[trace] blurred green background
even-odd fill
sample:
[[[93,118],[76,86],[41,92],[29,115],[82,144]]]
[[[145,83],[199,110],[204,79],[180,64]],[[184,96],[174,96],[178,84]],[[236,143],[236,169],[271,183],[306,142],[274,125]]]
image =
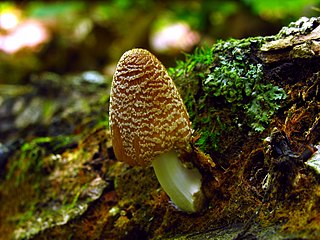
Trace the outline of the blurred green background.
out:
[[[40,73],[44,71],[54,72],[58,74],[75,73],[91,70],[96,70],[111,78],[116,63],[123,52],[134,47],[142,47],[148,49],[160,58],[166,66],[174,66],[175,60],[183,57],[183,52],[191,52],[196,46],[205,44],[210,45],[218,39],[241,38],[252,36],[263,36],[276,34],[282,26],[303,16],[319,16],[320,0],[270,0],[266,1],[256,0],[225,1],[211,0],[192,0],[188,1],[176,0],[165,1],[143,0],[113,0],[108,1],[9,1],[0,3],[0,84],[28,83],[31,73]]]

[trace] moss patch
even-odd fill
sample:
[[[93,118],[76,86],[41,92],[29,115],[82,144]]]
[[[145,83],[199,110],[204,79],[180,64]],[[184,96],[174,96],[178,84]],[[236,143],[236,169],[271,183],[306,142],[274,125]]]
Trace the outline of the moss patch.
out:
[[[286,93],[282,88],[264,80],[264,72],[262,63],[254,56],[254,52],[268,39],[259,37],[240,40],[231,39],[227,41],[221,41],[211,47],[205,47],[197,49],[193,55],[186,55],[186,60],[178,62],[176,67],[168,70],[177,84],[181,91],[189,113],[193,126],[200,134],[197,144],[203,151],[218,151],[221,146],[221,136],[235,130],[262,132],[269,123],[271,118],[280,107],[282,100],[286,98]]]

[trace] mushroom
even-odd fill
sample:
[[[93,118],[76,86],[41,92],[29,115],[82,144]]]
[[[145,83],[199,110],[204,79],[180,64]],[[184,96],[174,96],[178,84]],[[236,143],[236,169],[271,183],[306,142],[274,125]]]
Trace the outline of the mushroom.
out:
[[[196,168],[188,168],[179,160],[179,156],[183,154],[192,152],[191,141],[192,130],[188,113],[179,93],[174,83],[168,74],[165,68],[157,58],[145,49],[132,49],[123,54],[118,63],[113,78],[111,89],[111,94],[109,114],[109,121],[112,137],[112,144],[116,158],[133,166],[147,166],[151,163],[160,184],[171,200],[180,210],[191,213],[199,211],[203,207],[204,197],[201,188],[201,180],[202,176]]]

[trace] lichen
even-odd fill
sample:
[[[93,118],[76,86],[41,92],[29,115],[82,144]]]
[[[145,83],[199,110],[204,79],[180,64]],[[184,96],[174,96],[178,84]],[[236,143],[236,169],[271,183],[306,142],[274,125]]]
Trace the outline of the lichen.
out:
[[[282,28],[278,34],[276,35],[278,39],[279,38],[283,38],[288,36],[292,36],[296,34],[307,34],[311,32],[315,27],[319,26],[320,22],[319,23],[319,18],[314,17],[310,18],[305,17],[301,17],[300,19],[294,22],[292,22],[287,26]]]
[[[255,44],[257,41],[253,39],[249,40],[230,40],[227,42],[220,42],[214,46],[215,61],[216,63],[212,71],[207,77],[203,84],[203,87],[207,95],[217,97],[222,97],[225,103],[231,103],[233,111],[240,112],[244,109],[244,113],[247,117],[247,123],[253,130],[261,132],[265,129],[265,125],[269,123],[270,118],[280,106],[279,101],[285,98],[286,96],[285,92],[280,87],[272,85],[273,84],[263,82],[263,65],[250,58],[250,45]],[[238,124],[243,124],[239,122]]]
[[[231,39],[227,41],[220,41],[211,48],[206,47],[197,49],[193,55],[187,55],[185,62],[179,61],[174,69],[170,69],[169,72],[180,88],[190,116],[193,126],[201,135],[197,143],[203,150],[216,151],[219,147],[220,139],[222,132],[228,132],[235,128],[248,128],[255,132],[262,132],[269,123],[272,116],[281,107],[281,100],[286,99],[286,94],[282,88],[264,81],[264,73],[263,66],[259,59],[253,58],[253,51],[263,44],[268,38],[257,37],[248,39],[238,40]]]
[[[264,62],[271,62],[278,61],[280,57],[285,58],[290,57],[290,59],[301,58],[312,58],[318,51],[318,46],[316,39],[318,39],[320,28],[320,18],[311,18],[301,17],[298,21],[290,23],[288,27],[283,27],[278,34],[273,37],[272,41],[267,42],[261,46],[260,50],[264,52],[261,56]],[[267,54],[267,56],[263,55],[270,51],[281,51],[278,53],[272,52],[272,54]]]

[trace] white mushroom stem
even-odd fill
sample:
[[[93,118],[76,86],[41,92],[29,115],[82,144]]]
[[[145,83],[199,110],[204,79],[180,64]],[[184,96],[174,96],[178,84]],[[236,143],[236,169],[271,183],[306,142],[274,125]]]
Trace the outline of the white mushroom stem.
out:
[[[164,190],[168,195],[174,204],[181,210],[187,212],[196,212],[202,208],[204,199],[203,194],[201,190],[201,180],[202,176],[196,168],[190,169],[186,169],[178,158],[178,154],[173,149],[156,157],[152,162],[153,167],[156,175],[160,184]]]

